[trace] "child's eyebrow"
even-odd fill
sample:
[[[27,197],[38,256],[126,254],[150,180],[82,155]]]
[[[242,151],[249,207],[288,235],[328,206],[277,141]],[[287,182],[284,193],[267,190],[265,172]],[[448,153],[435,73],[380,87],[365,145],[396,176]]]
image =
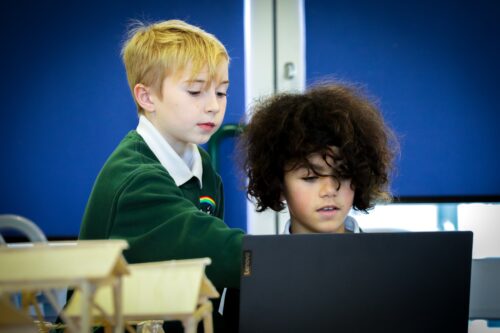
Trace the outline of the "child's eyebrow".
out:
[[[328,164],[326,165],[322,163],[320,164],[316,163],[312,163],[310,162],[305,168],[309,169],[309,171],[319,175],[328,175],[332,174],[343,173],[342,162],[338,162],[333,164]]]
[[[207,80],[201,79],[189,79],[185,81],[190,84],[197,83],[201,83],[203,84],[207,82]]]
[[[185,81],[190,84],[198,83],[205,84],[208,82],[212,81],[211,80],[197,79],[194,79],[190,80]],[[229,84],[229,80],[225,80],[221,82],[218,84],[221,85]]]
[[[333,167],[328,167],[322,164],[309,163],[309,169],[313,168],[312,169],[311,171],[318,173],[322,173],[326,171],[330,171],[332,168]]]

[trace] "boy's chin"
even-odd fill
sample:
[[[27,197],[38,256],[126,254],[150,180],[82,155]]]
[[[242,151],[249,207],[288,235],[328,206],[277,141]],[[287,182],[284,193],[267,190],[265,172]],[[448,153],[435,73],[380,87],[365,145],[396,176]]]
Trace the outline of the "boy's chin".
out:
[[[192,143],[199,145],[203,145],[209,142],[209,141],[211,137],[211,136],[206,137],[208,138],[201,138],[198,140],[193,141]]]

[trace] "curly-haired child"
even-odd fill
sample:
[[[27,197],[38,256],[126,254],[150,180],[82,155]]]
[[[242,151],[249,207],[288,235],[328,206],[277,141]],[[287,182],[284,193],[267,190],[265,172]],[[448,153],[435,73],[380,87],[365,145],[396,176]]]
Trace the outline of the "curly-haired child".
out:
[[[262,101],[255,106],[251,118],[240,139],[244,170],[248,178],[247,195],[255,200],[257,212],[269,208],[280,212],[288,207],[290,218],[283,233],[357,233],[361,231],[355,219],[348,215],[351,209],[367,212],[378,202],[391,200],[389,185],[394,158],[398,148],[397,140],[392,130],[388,127],[376,105],[358,88],[352,85],[333,83],[325,83],[312,87],[303,93],[281,93]]]

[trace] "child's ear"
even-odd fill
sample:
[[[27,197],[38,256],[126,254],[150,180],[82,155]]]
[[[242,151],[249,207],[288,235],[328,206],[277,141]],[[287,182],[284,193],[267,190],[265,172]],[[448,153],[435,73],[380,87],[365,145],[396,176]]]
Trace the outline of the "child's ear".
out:
[[[139,83],[134,86],[134,95],[137,102],[141,107],[143,110],[151,112],[155,110],[155,106],[151,95],[150,88],[149,88],[144,85]]]

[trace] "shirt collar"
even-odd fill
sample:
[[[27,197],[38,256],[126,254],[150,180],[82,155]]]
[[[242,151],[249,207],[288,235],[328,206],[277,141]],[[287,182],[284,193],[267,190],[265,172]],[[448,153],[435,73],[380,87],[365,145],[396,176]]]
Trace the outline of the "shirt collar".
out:
[[[138,134],[142,137],[148,146],[174,180],[177,186],[181,186],[190,180],[193,176],[197,178],[199,182],[200,188],[202,188],[202,174],[203,172],[201,156],[196,144],[189,144],[184,155],[182,158],[177,154],[171,146],[149,120],[142,114],[139,119],[139,123],[136,130]]]
[[[361,233],[360,228],[356,220],[352,217],[348,215],[345,219],[344,222],[345,229],[353,233]],[[282,234],[291,234],[290,229],[291,227],[290,218],[286,223],[283,230]]]

